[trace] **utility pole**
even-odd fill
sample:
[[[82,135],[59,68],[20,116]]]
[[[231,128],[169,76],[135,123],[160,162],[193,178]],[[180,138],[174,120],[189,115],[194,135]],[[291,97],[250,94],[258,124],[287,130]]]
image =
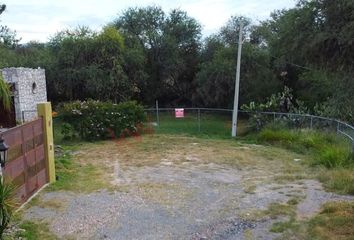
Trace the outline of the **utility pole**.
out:
[[[237,61],[236,74],[235,88],[234,99],[233,113],[232,120],[232,137],[236,137],[237,133],[237,122],[238,112],[239,92],[240,72],[241,61],[242,41],[242,34],[243,24],[241,21],[240,26],[239,34],[238,49]]]

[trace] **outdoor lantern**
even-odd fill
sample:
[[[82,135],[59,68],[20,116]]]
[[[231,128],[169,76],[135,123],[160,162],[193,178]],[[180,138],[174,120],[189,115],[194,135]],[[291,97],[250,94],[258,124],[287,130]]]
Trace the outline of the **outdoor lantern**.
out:
[[[3,138],[1,136],[0,138],[0,162],[2,169],[5,165],[5,163],[7,159],[7,153],[9,148],[7,144],[5,143]]]

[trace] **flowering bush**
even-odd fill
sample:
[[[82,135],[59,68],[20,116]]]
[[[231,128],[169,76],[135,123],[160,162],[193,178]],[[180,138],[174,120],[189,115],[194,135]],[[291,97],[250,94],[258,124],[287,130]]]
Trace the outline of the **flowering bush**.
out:
[[[142,106],[133,101],[126,102],[118,104],[114,104],[109,102],[103,102],[91,100],[87,101],[77,101],[63,104],[59,108],[59,112],[65,122],[68,123],[77,131],[81,138],[88,140],[92,140],[112,138],[120,136],[126,132],[135,133],[139,132],[139,127],[144,120],[145,116]]]

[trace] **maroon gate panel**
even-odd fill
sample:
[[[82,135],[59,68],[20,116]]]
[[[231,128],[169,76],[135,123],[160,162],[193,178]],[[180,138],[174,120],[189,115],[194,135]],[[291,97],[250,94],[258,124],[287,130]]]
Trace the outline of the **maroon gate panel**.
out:
[[[44,149],[44,143],[43,122],[42,117],[38,119],[20,126],[10,129],[3,133],[3,137],[7,145],[9,146],[8,157],[7,161],[3,170],[5,180],[13,183],[17,188],[17,196],[23,203],[39,189],[48,182],[47,171]]]

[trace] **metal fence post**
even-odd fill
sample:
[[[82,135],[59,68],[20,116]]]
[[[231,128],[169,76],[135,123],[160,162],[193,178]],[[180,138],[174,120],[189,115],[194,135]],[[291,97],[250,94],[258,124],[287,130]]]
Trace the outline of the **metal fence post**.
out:
[[[276,118],[276,116],[274,112],[273,114],[273,122],[275,122]]]
[[[159,111],[158,100],[156,100],[156,114],[157,126],[160,127],[159,115]]]
[[[200,134],[201,128],[201,121],[200,112],[200,108],[198,108],[198,130]]]
[[[336,120],[337,124],[337,131],[336,131],[338,135],[340,129],[340,125],[338,124],[341,124],[337,121]]]
[[[310,129],[314,128],[313,127],[313,117],[311,115],[310,120]]]
[[[26,112],[22,111],[22,123],[26,122],[25,121],[25,113]]]

